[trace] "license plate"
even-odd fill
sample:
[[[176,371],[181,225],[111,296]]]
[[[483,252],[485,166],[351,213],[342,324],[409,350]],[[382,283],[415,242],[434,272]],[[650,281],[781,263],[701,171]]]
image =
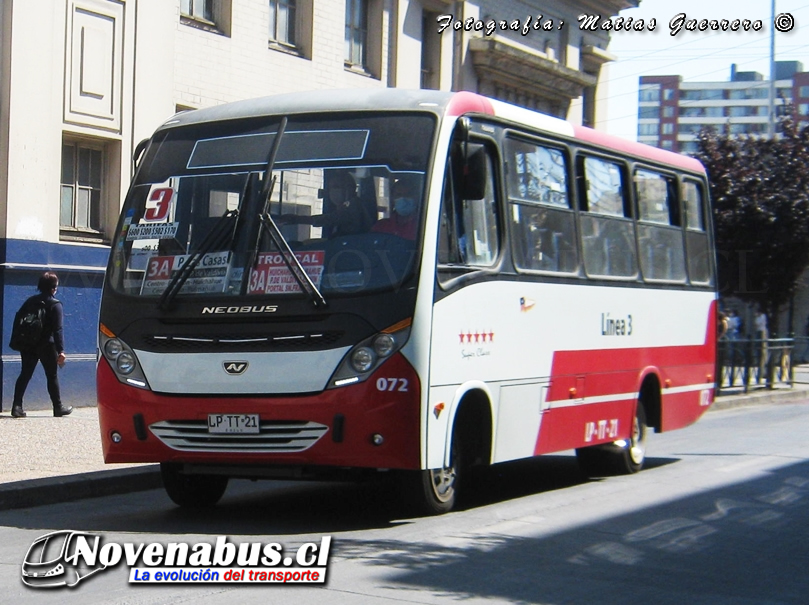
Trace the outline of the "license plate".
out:
[[[209,414],[208,419],[208,433],[216,433],[259,434],[259,414]]]

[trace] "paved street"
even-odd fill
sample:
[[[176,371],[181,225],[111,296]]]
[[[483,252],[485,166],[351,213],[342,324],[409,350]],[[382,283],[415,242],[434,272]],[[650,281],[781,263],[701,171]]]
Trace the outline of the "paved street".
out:
[[[799,403],[716,409],[687,430],[651,436],[649,468],[638,475],[587,482],[578,472],[572,456],[560,455],[496,467],[481,475],[459,511],[442,517],[412,519],[388,492],[373,485],[354,485],[234,482],[217,509],[193,514],[175,509],[161,489],[55,505],[0,512],[0,603],[159,603],[192,601],[206,604],[283,602],[356,603],[513,603],[607,605],[636,601],[653,603],[729,605],[806,603],[809,556],[804,537],[809,531],[809,443],[805,438],[809,406]],[[19,578],[20,563],[30,543],[50,530],[68,528],[102,534],[107,541],[145,543],[153,541],[213,542],[221,534],[235,542],[278,542],[289,548],[330,535],[334,542],[326,587],[164,586],[129,586],[127,566],[101,572],[68,592],[25,589]]]

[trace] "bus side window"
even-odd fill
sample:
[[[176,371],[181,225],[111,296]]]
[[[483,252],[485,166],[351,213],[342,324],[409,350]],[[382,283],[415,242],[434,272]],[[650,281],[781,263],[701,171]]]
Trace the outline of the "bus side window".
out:
[[[570,208],[567,179],[567,161],[563,150],[538,143],[507,138],[505,148],[509,166],[507,187],[514,262],[517,268],[521,270],[573,273],[578,271],[579,265],[574,211]]]
[[[592,277],[609,277],[633,279],[637,276],[636,247],[631,207],[625,194],[624,175],[620,163],[593,157],[580,156],[577,162],[580,196],[584,202],[583,212],[580,216],[585,272]]]
[[[456,209],[453,201],[455,197],[451,166],[451,162],[448,158],[443,187],[438,246],[438,264],[462,264],[463,260],[458,242],[457,230],[456,226],[457,222]]]
[[[634,183],[638,209],[638,223],[637,228],[641,270],[645,279],[684,282],[686,278],[686,272],[682,229],[680,227],[679,207],[674,178],[648,169],[636,169],[634,175]]]
[[[495,263],[500,251],[497,205],[495,190],[493,161],[491,155],[483,145],[470,143],[455,147],[449,161],[445,179],[444,194],[442,205],[441,232],[439,236],[439,263],[478,266],[490,266]]]
[[[701,184],[688,180],[681,183],[681,195],[684,203],[686,235],[686,248],[689,277],[692,283],[703,284],[713,284],[713,267],[710,244],[706,227],[705,210],[705,198]]]

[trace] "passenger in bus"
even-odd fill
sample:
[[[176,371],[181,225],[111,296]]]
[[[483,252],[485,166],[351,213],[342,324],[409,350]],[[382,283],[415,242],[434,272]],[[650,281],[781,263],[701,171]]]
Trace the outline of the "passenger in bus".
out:
[[[289,214],[280,215],[279,222],[289,224],[306,224],[323,228],[323,237],[327,238],[367,232],[374,223],[376,218],[372,209],[376,206],[375,200],[368,200],[360,193],[358,183],[348,170],[329,171],[325,176],[325,186],[323,214],[306,216]]]
[[[371,230],[378,233],[388,233],[409,240],[415,240],[419,221],[420,184],[418,177],[411,175],[404,175],[399,177],[392,183],[390,196],[392,209],[390,216],[375,223]]]

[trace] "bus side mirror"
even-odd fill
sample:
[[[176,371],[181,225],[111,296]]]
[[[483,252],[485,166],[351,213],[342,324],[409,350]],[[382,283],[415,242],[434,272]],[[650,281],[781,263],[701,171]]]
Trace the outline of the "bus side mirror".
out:
[[[133,163],[133,171],[136,170],[149,143],[150,139],[146,138],[139,142],[135,148],[132,159]]]
[[[471,126],[470,121],[468,117],[462,116],[457,119],[454,129],[453,136],[453,141],[460,143],[468,143]]]
[[[484,146],[477,144],[469,144],[468,151],[463,163],[461,189],[463,199],[468,200],[478,200],[483,199],[486,195],[486,188],[488,181],[488,169],[487,154]]]
[[[479,200],[485,198],[488,175],[488,165],[485,147],[481,144],[469,142],[471,127],[470,119],[464,115],[457,119],[454,129],[453,136],[457,161],[456,184],[463,200]]]

